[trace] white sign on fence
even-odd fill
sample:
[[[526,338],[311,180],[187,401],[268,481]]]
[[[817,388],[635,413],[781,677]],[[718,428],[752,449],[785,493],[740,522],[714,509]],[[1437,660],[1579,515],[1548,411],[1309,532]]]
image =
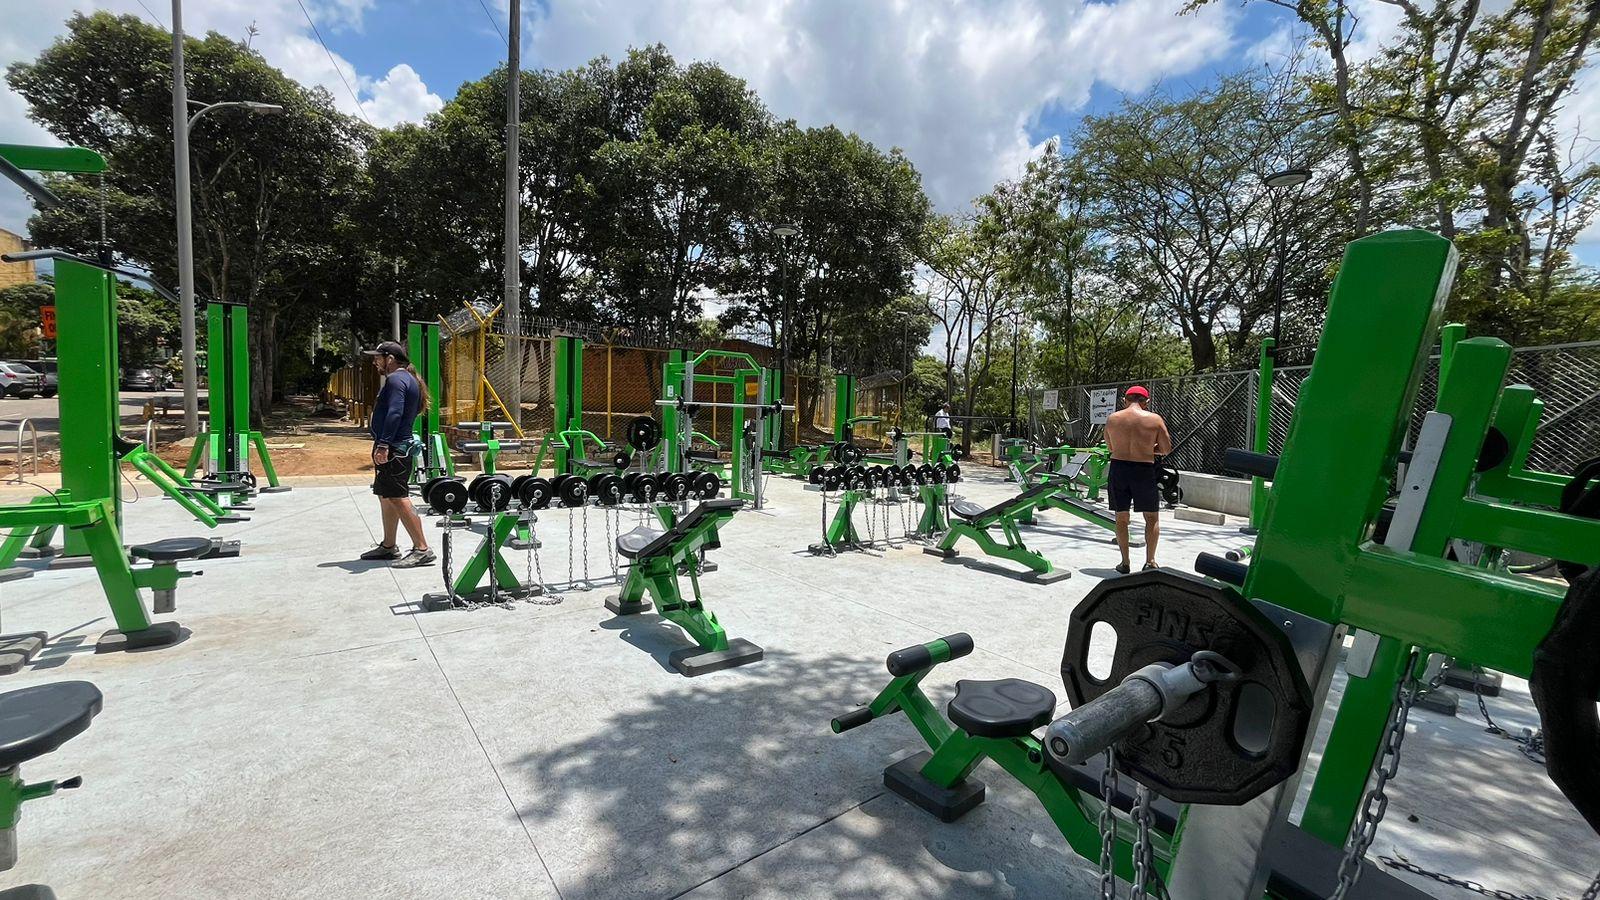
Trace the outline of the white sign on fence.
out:
[[[1043,395],[1042,409],[1047,411],[1059,409],[1059,390],[1044,390]]]
[[[1117,397],[1116,389],[1099,389],[1089,391],[1089,416],[1091,425],[1103,425],[1116,409]]]

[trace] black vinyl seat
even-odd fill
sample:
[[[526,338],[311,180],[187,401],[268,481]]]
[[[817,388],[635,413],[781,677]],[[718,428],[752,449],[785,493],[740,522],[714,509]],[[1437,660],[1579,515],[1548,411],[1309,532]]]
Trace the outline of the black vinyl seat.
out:
[[[178,537],[130,546],[128,551],[132,556],[156,562],[172,562],[180,560],[198,558],[212,547],[210,538],[200,537]]]
[[[25,688],[0,694],[0,770],[7,770],[52,751],[87,729],[92,719],[102,708],[103,696],[95,685],[81,681],[67,681]]]
[[[956,694],[948,704],[947,711],[952,722],[974,736],[1001,738],[1023,736],[1048,723],[1052,717],[1057,702],[1053,692],[1039,685],[1018,679],[1007,679],[980,681],[958,680]]]
[[[690,449],[685,451],[685,456],[691,459],[711,461],[719,461],[723,458],[718,450],[708,450]]]
[[[657,541],[666,536],[668,532],[644,526],[639,526],[617,537],[616,544],[618,553],[627,558],[636,558],[645,550]]]
[[[957,499],[951,501],[949,505],[950,511],[968,519],[976,519],[981,517],[989,511],[981,505],[965,499]]]
[[[611,463],[587,458],[572,458],[571,463],[578,466],[591,469],[608,468],[614,468]]]

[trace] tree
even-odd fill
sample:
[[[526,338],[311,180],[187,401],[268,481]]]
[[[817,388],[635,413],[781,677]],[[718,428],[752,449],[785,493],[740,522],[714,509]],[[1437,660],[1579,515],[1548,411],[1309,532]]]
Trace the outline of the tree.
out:
[[[48,282],[39,281],[0,288],[0,356],[11,358],[32,357],[38,349],[42,335],[40,308],[54,303],[54,285]]]
[[[192,135],[196,294],[248,303],[250,312],[254,408],[259,414],[270,407],[281,340],[290,333],[305,334],[331,299],[351,292],[350,260],[362,257],[344,241],[350,230],[342,227],[360,184],[360,152],[370,138],[368,128],[337,112],[327,91],[306,89],[271,66],[245,45],[213,33],[185,44],[189,95],[197,100],[248,99],[282,105],[282,115],[250,116],[235,110],[218,111],[197,122]],[[29,102],[29,116],[63,141],[93,149],[106,157],[109,168],[103,179],[50,179],[68,201],[66,209],[42,213],[29,225],[37,242],[82,252],[101,245],[97,214],[104,203],[108,228],[105,240],[121,260],[149,270],[165,284],[177,282],[171,157],[170,38],[165,32],[133,16],[74,14],[64,34],[33,62],[12,64],[7,83]]]

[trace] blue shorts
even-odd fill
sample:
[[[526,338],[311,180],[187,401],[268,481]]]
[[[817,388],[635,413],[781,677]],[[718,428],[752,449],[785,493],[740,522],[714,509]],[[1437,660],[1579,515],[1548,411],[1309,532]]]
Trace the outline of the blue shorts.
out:
[[[1143,513],[1154,513],[1159,511],[1160,503],[1158,480],[1159,469],[1154,462],[1140,462],[1111,459],[1108,476],[1108,497],[1110,509],[1117,512],[1123,512],[1131,509]]]

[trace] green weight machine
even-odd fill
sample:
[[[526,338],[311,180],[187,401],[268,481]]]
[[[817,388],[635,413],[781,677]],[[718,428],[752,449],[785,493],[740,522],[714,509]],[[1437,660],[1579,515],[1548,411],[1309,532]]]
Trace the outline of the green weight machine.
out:
[[[57,328],[72,351],[59,357],[62,488],[25,504],[0,506],[0,527],[11,532],[0,548],[0,569],[11,565],[29,548],[44,556],[58,530],[63,536],[62,558],[93,561],[117,629],[105,633],[95,647],[97,652],[156,647],[177,643],[185,633],[175,621],[154,622],[140,594],[141,587],[153,590],[155,613],[174,612],[177,581],[196,573],[178,570],[178,561],[238,554],[238,543],[199,538],[174,538],[123,548],[120,463],[128,462],[209,528],[225,517],[210,489],[192,484],[144,446],[121,437],[118,385],[116,275],[150,282],[147,276],[55,250],[35,250],[3,256],[7,262],[47,259],[55,261]],[[23,170],[93,174],[105,171],[102,157],[83,148],[43,148],[0,144],[0,171],[47,206],[61,202],[47,189]],[[149,561],[149,566],[134,568],[133,559]],[[151,282],[171,300],[171,293]]]
[[[454,476],[455,467],[440,420],[440,407],[443,401],[440,341],[440,326],[437,322],[411,321],[407,332],[408,356],[417,369],[428,392],[433,401],[418,419],[415,435],[422,446],[421,463],[413,468],[413,482],[420,484],[437,477]]]
[[[764,508],[763,436],[768,434],[768,420],[781,420],[786,406],[779,400],[766,400],[773,394],[767,383],[769,372],[746,353],[708,349],[691,358],[678,349],[671,352],[663,368],[664,399],[656,402],[662,409],[666,469],[668,473],[713,472],[728,485],[730,496],[749,502],[754,509]],[[731,437],[728,459],[722,460],[716,441],[695,429],[694,419],[697,411],[711,407],[731,410]],[[734,399],[731,403],[696,400],[696,387],[705,384],[730,386]],[[709,367],[720,362],[734,367],[729,374],[708,374]],[[717,449],[707,451],[694,448],[696,439]]]
[[[1161,569],[1103,582],[1072,612],[1061,670],[1073,709],[1057,717],[1053,691],[1018,679],[961,682],[943,716],[919,687],[932,668],[971,651],[971,638],[957,634],[890,655],[891,684],[868,704],[834,720],[838,732],[903,711],[932,750],[889,768],[885,784],[948,822],[982,802],[984,787],[970,775],[987,757],[1034,792],[1075,853],[1093,861],[1109,849],[1109,874],[1180,898],[1322,898],[1406,900],[1428,896],[1364,857],[1386,809],[1386,783],[1401,763],[1401,739],[1417,696],[1443,674],[1438,657],[1454,657],[1527,678],[1544,727],[1549,774],[1590,825],[1600,833],[1600,718],[1594,709],[1600,678],[1592,646],[1600,627],[1600,472],[1523,487],[1558,505],[1548,509],[1481,495],[1483,443],[1498,413],[1522,415],[1501,391],[1512,348],[1490,337],[1461,341],[1434,409],[1425,417],[1396,497],[1390,482],[1454,272],[1457,255],[1448,241],[1422,231],[1391,231],[1362,238],[1346,248],[1310,377],[1305,381],[1281,458],[1230,450],[1229,467],[1274,481],[1248,564],[1202,553],[1195,567],[1214,582]],[[1452,539],[1517,549],[1562,560],[1566,586],[1447,559]],[[1349,677],[1319,762],[1307,772],[1311,729],[1322,713],[1347,634],[1355,638],[1344,664]],[[1109,673],[1093,674],[1087,634],[1103,622],[1118,634]],[[1288,820],[1303,778],[1311,783],[1300,821]]]
[[[639,527],[616,538],[616,550],[631,562],[620,594],[605,601],[606,608],[618,617],[645,613],[653,603],[659,614],[682,629],[696,644],[673,652],[668,660],[686,678],[760,661],[765,651],[745,639],[729,639],[715,614],[704,606],[699,583],[704,551],[720,547],[719,527],[745,506],[742,500],[730,498],[702,501],[679,519],[665,506],[658,507],[665,529]],[[680,571],[688,575],[692,586],[692,597],[684,597],[678,581]]]
[[[216,496],[223,507],[244,508],[253,494],[284,492],[291,489],[280,484],[262,433],[251,425],[251,370],[248,340],[248,308],[245,304],[214,300],[207,304],[208,429],[205,438],[196,440],[183,474],[191,480],[203,463],[205,476],[202,483],[218,489]],[[252,447],[257,454],[269,485],[259,488],[250,463]]]
[[[1026,546],[1021,533],[1021,525],[1026,521],[1031,522],[1035,512],[1055,495],[1060,486],[1047,480],[1013,497],[989,507],[963,499],[950,501],[949,510],[956,516],[936,546],[924,548],[924,553],[952,559],[960,554],[954,547],[963,537],[975,543],[986,555],[1019,563],[1027,568],[1032,581],[1039,583],[1051,583],[1071,577],[1071,570],[1058,568],[1042,555]],[[999,540],[992,532],[995,528],[999,530]]]

